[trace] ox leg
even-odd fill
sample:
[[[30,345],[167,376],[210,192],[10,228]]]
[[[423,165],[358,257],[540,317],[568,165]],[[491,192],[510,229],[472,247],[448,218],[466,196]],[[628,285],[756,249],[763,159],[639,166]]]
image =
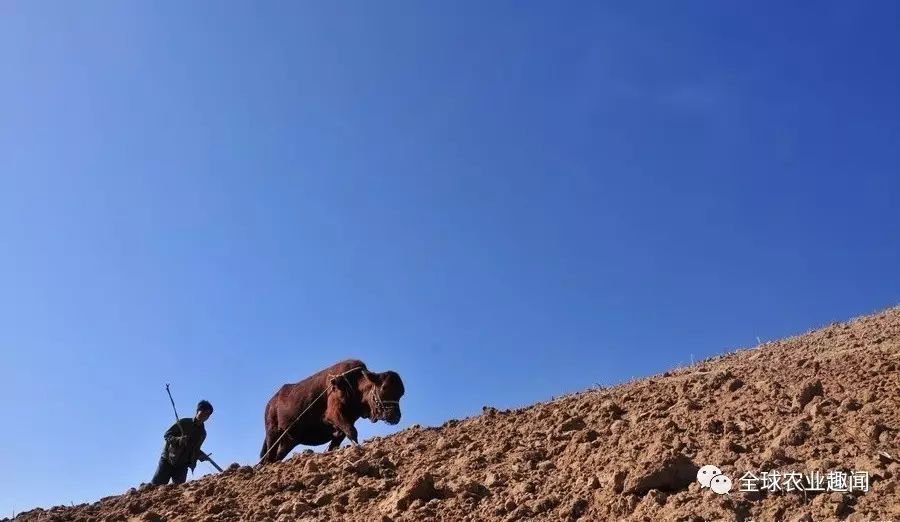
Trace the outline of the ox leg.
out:
[[[341,430],[352,443],[355,447],[360,447],[360,444],[358,442],[358,433],[355,427],[351,424],[347,423]]]
[[[333,435],[329,445],[326,451],[333,451],[339,448],[345,437],[344,432],[336,431]]]
[[[291,450],[295,448],[298,444],[288,432],[281,440],[278,445],[277,449],[273,451],[274,455],[274,461],[276,462],[281,461],[289,454]]]
[[[326,420],[334,427],[351,441],[355,446],[359,447],[358,438],[358,433],[355,427],[346,419],[341,414],[333,415],[326,414]],[[334,444],[334,438],[331,443]]]
[[[275,451],[274,461],[277,462],[282,461],[290,452],[294,446],[286,443],[285,442],[281,442],[278,447]]]
[[[335,428],[336,432],[333,436],[329,449],[333,449],[337,447],[345,436],[358,448],[360,447],[357,439],[358,435],[357,431],[352,422],[346,418],[343,412],[347,410],[348,402],[348,397],[337,384],[337,380],[332,380],[328,396],[326,410],[324,417],[325,422]],[[337,438],[339,433],[342,434],[339,439]]]
[[[261,455],[262,460],[267,463],[272,463],[277,461],[278,448],[274,446],[277,439],[280,434],[278,431],[274,430],[267,432],[262,452],[265,456]]]

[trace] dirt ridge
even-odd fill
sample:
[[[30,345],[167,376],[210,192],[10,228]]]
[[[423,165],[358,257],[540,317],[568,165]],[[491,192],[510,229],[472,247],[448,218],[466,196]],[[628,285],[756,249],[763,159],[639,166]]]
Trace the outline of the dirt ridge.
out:
[[[237,521],[430,520],[796,520],[900,520],[900,311],[899,307],[783,340],[715,357],[690,366],[610,388],[595,388],[517,410],[485,408],[481,415],[431,428],[415,426],[388,437],[370,439],[362,452],[349,447],[330,454],[304,452],[260,470],[234,464],[220,475],[204,477],[184,485],[138,489],[91,504],[25,512],[16,521],[142,521],[187,520]],[[740,475],[775,470],[786,472],[868,472],[868,492],[739,492]],[[719,495],[696,482],[697,467],[714,464],[734,481],[730,495]]]

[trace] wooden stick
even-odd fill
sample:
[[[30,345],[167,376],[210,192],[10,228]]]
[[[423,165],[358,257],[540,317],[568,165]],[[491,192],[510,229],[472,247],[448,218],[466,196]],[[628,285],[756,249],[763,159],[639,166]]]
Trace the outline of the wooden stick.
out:
[[[183,437],[185,434],[183,428],[180,423],[180,419],[177,413],[177,410],[169,388],[169,384],[167,382],[166,386],[166,390],[171,402],[175,416],[176,420],[176,424],[181,432]]]

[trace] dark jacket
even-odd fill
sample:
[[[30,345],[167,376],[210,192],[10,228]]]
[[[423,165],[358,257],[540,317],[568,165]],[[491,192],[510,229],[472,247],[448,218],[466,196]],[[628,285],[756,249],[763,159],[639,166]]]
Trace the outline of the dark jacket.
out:
[[[191,418],[182,418],[165,432],[164,437],[166,441],[162,455],[171,465],[178,467],[187,466],[193,469],[200,456],[200,449],[206,437],[206,431],[204,425]],[[187,439],[179,439],[183,434]]]

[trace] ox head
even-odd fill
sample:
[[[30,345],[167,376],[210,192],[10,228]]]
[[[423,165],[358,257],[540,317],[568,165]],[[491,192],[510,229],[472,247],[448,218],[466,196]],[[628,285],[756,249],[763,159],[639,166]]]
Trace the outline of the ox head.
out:
[[[396,372],[392,371],[377,373],[363,371],[362,378],[368,385],[369,389],[364,395],[364,400],[368,406],[370,413],[369,419],[373,422],[381,420],[393,425],[399,423],[401,416],[399,401],[405,392],[404,386],[400,377]]]

